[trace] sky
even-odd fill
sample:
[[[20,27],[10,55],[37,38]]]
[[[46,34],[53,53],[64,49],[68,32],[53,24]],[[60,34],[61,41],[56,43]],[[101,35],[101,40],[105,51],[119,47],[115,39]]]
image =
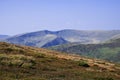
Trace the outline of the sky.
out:
[[[120,0],[0,0],[0,34],[14,35],[22,33],[38,31],[43,30],[48,30],[55,31],[65,29],[87,30],[120,30]]]

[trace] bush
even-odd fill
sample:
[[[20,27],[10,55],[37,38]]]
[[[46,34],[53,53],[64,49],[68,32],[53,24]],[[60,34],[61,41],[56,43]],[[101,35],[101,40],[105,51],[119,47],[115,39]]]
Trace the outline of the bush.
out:
[[[5,48],[6,52],[12,52],[14,50],[11,48],[6,48],[6,50]]]
[[[88,63],[84,61],[79,61],[79,64],[77,65],[85,67],[90,67]]]

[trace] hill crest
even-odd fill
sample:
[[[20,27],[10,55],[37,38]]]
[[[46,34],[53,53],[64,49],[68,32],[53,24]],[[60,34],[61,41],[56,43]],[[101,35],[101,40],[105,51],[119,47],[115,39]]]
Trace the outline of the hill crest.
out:
[[[93,43],[95,44],[104,42],[113,38],[117,36],[117,38],[120,33],[120,30],[103,31],[91,31],[79,30],[65,29],[67,30],[54,31],[50,31],[46,30],[34,32],[23,34],[11,37],[6,39],[5,41],[11,43],[23,45],[38,47],[44,47],[42,46],[46,47],[43,45],[48,45],[47,43],[54,41],[55,39],[60,37],[61,38],[68,42],[72,43],[74,42],[78,42],[82,44],[93,44]],[[57,44],[53,44],[56,42],[52,42],[54,43],[50,43],[54,46]],[[47,35],[52,35],[50,36]],[[58,43],[57,45],[59,45]]]

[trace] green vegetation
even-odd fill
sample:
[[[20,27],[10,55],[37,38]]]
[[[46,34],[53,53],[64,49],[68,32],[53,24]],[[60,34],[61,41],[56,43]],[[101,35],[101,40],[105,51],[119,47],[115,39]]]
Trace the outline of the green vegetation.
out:
[[[79,66],[88,67],[90,67],[88,63],[84,61],[79,61]]]
[[[100,44],[81,44],[75,45],[73,44],[72,46],[72,43],[70,47],[70,45],[66,46],[68,45],[64,45],[52,47],[50,49],[59,51],[63,52],[72,53],[78,54],[83,56],[87,56],[93,58],[97,58],[107,60],[113,62],[115,62],[120,63],[120,56],[119,58],[120,54],[120,39],[115,39],[117,40],[113,40],[112,42]]]
[[[91,63],[92,59],[88,59],[86,58],[78,59],[82,57],[78,57],[75,54],[75,56],[57,52],[49,50],[39,48],[35,48],[23,46],[19,46],[11,44],[5,43],[0,42],[0,80],[120,80],[120,65],[118,64],[117,64],[114,66],[105,66],[109,63],[107,62],[100,62],[103,63],[105,64],[98,64],[101,63],[96,61],[95,60],[95,65],[92,61]],[[100,66],[101,65],[103,66]]]

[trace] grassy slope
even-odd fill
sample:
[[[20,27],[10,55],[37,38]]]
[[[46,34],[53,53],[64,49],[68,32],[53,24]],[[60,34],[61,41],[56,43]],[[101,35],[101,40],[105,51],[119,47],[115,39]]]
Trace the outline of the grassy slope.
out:
[[[120,80],[120,66],[119,64],[115,64],[104,61],[99,60],[95,59],[90,59],[76,55],[70,55],[49,50],[39,48],[35,48],[23,46],[19,46],[2,42],[0,42],[0,80],[39,80]]]
[[[84,44],[73,45],[71,44],[70,46],[64,45],[57,46],[50,48],[52,49],[64,52],[73,53],[79,54],[85,56],[93,57],[94,58],[98,58],[114,62],[116,62],[120,63],[120,56],[119,58],[120,54],[120,39],[115,39],[117,40],[113,40],[106,43],[100,44],[88,44],[84,45]]]

